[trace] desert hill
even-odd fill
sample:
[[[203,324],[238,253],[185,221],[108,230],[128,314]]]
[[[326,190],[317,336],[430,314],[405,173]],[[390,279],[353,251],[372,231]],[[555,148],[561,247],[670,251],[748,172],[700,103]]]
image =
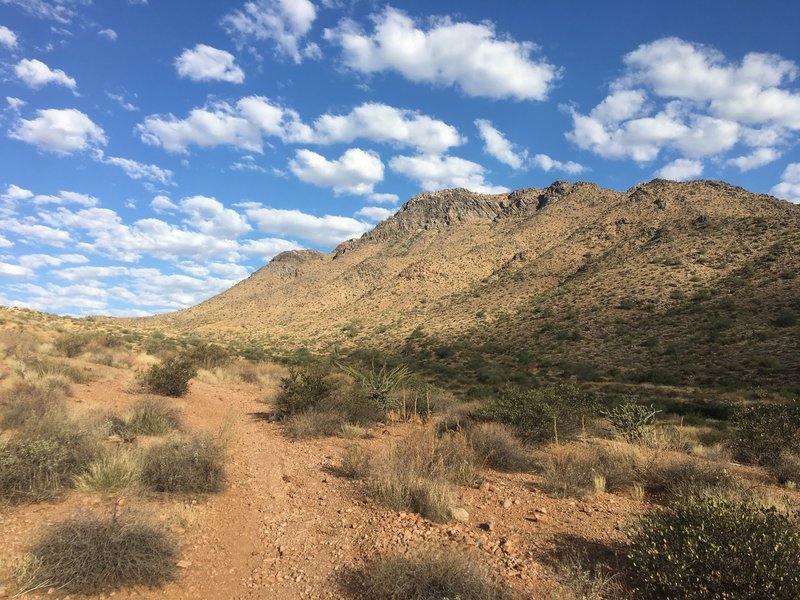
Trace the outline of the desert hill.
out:
[[[545,189],[523,189],[500,195],[484,195],[458,189],[419,194],[361,238],[345,242],[328,254],[308,250],[285,252],[233,288],[188,310],[135,321],[145,327],[261,345],[279,354],[305,347],[316,352],[376,350],[400,357],[433,374],[478,386],[572,375],[584,380],[785,388],[800,385],[800,299],[799,260],[795,251],[800,237],[800,207],[718,181],[675,182],[655,180],[619,193],[589,183],[556,182]]]

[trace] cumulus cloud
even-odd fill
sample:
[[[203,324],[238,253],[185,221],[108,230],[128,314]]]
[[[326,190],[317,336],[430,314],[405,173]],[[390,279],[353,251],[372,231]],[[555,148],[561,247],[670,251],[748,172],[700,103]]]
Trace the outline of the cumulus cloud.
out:
[[[237,212],[224,206],[221,202],[214,198],[198,195],[185,198],[180,202],[179,207],[182,212],[187,215],[186,223],[203,233],[222,238],[237,238],[252,229],[246,219]]]
[[[384,165],[376,153],[356,148],[352,148],[345,151],[339,159],[329,160],[323,156],[307,149],[298,150],[294,158],[290,160],[289,167],[296,177],[302,181],[322,187],[331,187],[335,193],[347,193],[361,195],[371,194],[375,184],[383,180],[384,172]]]
[[[23,277],[30,277],[34,274],[31,269],[18,265],[16,265],[0,261],[0,276]]]
[[[0,46],[4,46],[7,48],[12,49],[17,46],[17,37],[15,33],[7,27],[0,25]]]
[[[281,252],[300,249],[302,247],[294,241],[278,238],[261,238],[245,240],[241,243],[238,251],[245,256],[259,259],[263,262],[267,262]]]
[[[676,38],[664,38],[640,46],[624,57],[625,71],[612,83],[609,95],[587,114],[572,110],[573,128],[566,136],[579,147],[607,158],[630,158],[638,162],[653,161],[663,152],[676,154],[696,167],[702,157],[724,155],[736,147],[747,149],[725,163],[746,170],[766,164],[781,154],[776,147],[800,129],[800,94],[785,87],[797,77],[798,69],[794,63],[774,54],[747,53],[740,62],[731,61],[715,49]]]
[[[369,195],[369,199],[374,202],[381,203],[391,203],[393,204],[399,201],[399,195],[392,193],[373,193]]]
[[[34,270],[38,269],[44,266],[59,266],[65,264],[82,264],[90,262],[88,258],[79,254],[61,254],[57,255],[39,254],[32,254],[28,255],[19,256],[18,263],[24,267]]]
[[[162,195],[156,195],[150,203],[150,207],[157,213],[177,211],[180,208],[174,203],[166,196]]]
[[[374,222],[382,221],[395,214],[397,209],[390,209],[374,206],[366,206],[358,210],[354,215],[358,217],[362,217]]]
[[[445,188],[452,188],[461,187],[475,192],[492,194],[510,191],[506,187],[493,185],[485,181],[485,169],[479,164],[455,156],[427,155],[398,156],[391,159],[389,165],[392,170],[417,181],[424,190],[429,191]]]
[[[371,224],[347,217],[328,215],[320,217],[294,210],[277,209],[251,205],[245,211],[247,215],[257,226],[260,232],[276,235],[283,235],[301,239],[316,244],[324,246],[333,246],[345,240],[359,236],[372,228]]]
[[[532,164],[546,172],[550,172],[551,170],[562,171],[572,175],[578,174],[583,172],[587,169],[582,165],[572,161],[563,162],[552,158],[546,154],[537,154],[532,157],[531,162]]]
[[[391,143],[398,146],[413,147],[425,152],[438,153],[459,145],[465,141],[456,128],[444,122],[411,110],[396,108],[385,104],[369,102],[355,107],[350,113],[343,115],[325,114],[318,118],[309,129],[300,129],[297,141],[310,142],[321,144],[342,143],[349,143],[361,138],[381,143]]]
[[[34,195],[32,191],[20,187],[14,184],[8,184],[6,191],[0,198],[7,202],[13,202],[21,200],[26,200],[32,198]]]
[[[309,32],[316,17],[316,8],[310,0],[256,0],[246,2],[242,9],[235,10],[223,18],[222,25],[231,36],[241,45],[247,42],[273,40],[277,53],[290,57],[297,63],[301,62],[304,56],[313,58],[320,51],[316,44],[303,44],[303,40]]]
[[[660,169],[655,173],[657,177],[677,181],[684,181],[699,177],[703,171],[703,165],[700,161],[687,159],[676,159]]]
[[[20,118],[9,134],[11,138],[27,142],[42,150],[63,154],[70,154],[107,144],[104,130],[93,122],[87,115],[76,109],[41,109],[37,111],[38,117],[29,120]]]
[[[159,183],[166,185],[172,183],[173,172],[168,169],[164,169],[156,165],[143,163],[127,158],[111,156],[106,156],[102,151],[98,149],[95,154],[96,160],[102,163],[118,167],[130,178],[136,180],[145,180]]]
[[[423,28],[404,12],[387,6],[383,13],[373,15],[374,29],[372,33],[366,32],[352,20],[344,20],[336,28],[324,31],[326,39],[342,47],[344,63],[352,69],[364,73],[395,71],[412,81],[459,87],[466,95],[521,100],[544,100],[560,74],[559,68],[533,55],[538,48],[532,42],[518,42],[506,36],[499,36],[491,23],[454,22],[450,17],[435,20],[427,30]]]
[[[75,79],[69,76],[61,69],[52,69],[45,63],[36,59],[21,59],[15,67],[15,75],[29,87],[37,89],[51,83],[64,86],[74,91],[77,85]]]
[[[800,203],[800,162],[788,164],[782,175],[781,182],[775,185],[771,190],[771,194],[795,203]]]
[[[98,35],[105,38],[109,41],[116,41],[118,37],[116,31],[110,28],[105,28],[107,29],[102,29],[98,31]]]
[[[91,207],[96,206],[99,202],[97,198],[86,194],[70,191],[61,190],[57,195],[40,194],[33,197],[33,202],[38,205],[51,204],[62,205],[71,204],[75,204],[87,207]]]
[[[6,234],[12,233],[18,236],[18,241],[25,244],[30,244],[36,242],[57,247],[64,247],[66,243],[71,242],[72,238],[69,232],[61,229],[40,224],[32,219],[19,220],[17,219],[4,219],[0,221],[0,227]]]
[[[768,164],[780,158],[781,153],[773,148],[766,147],[757,148],[750,154],[729,159],[726,164],[738,167],[743,172],[751,170]]]
[[[252,171],[265,173],[266,169],[257,164],[254,156],[250,155],[243,155],[229,167],[233,170],[242,171]]]
[[[493,127],[490,121],[485,119],[478,119],[474,122],[484,143],[484,151],[501,162],[508,165],[514,169],[521,169],[525,163],[527,156],[527,150],[515,150],[513,145],[500,131]]]
[[[198,44],[192,49],[185,49],[182,54],[175,59],[175,67],[180,77],[186,78],[196,81],[223,81],[233,83],[243,83],[245,78],[244,72],[235,62],[235,58],[231,53],[203,44]]]

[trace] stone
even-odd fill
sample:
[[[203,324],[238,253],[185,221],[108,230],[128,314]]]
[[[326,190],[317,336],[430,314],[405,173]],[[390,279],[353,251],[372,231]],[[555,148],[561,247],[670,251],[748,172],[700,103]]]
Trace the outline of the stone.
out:
[[[176,566],[183,569],[188,568],[192,565],[191,561],[187,560],[181,560],[176,562]]]
[[[458,507],[451,510],[451,517],[458,522],[467,522],[469,519],[469,514],[464,508]]]
[[[493,521],[490,521],[479,524],[479,528],[485,531],[494,531],[495,527]]]
[[[502,503],[502,507],[506,509],[510,508],[512,505],[512,501],[509,499],[504,499]]]

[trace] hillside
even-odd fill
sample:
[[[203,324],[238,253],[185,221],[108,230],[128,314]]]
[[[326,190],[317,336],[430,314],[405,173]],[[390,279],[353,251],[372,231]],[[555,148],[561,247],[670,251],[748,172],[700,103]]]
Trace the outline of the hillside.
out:
[[[800,283],[796,247],[800,237],[800,207],[720,182],[702,181],[683,183],[655,180],[619,193],[590,184],[557,182],[545,189],[524,189],[501,195],[482,195],[459,189],[420,194],[406,203],[400,211],[360,238],[345,242],[328,255],[308,250],[283,253],[228,291],[185,311],[137,321],[141,326],[260,345],[278,354],[302,347],[321,352],[373,349],[399,356],[437,376],[480,385],[573,375],[585,380],[750,387],[793,387],[800,384]]]

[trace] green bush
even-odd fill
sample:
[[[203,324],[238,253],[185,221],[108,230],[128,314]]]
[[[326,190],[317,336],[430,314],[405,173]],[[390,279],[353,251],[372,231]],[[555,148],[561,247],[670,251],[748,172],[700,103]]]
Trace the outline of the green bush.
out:
[[[553,441],[556,431],[561,439],[567,439],[574,436],[580,432],[585,418],[594,412],[594,404],[591,398],[575,384],[561,384],[544,388],[526,390],[514,387],[507,387],[497,396],[472,415],[477,419],[484,421],[495,421],[515,427],[521,436],[535,442]]]
[[[687,600],[796,600],[800,589],[800,531],[795,515],[782,514],[775,509],[759,506],[748,500],[723,498],[705,495],[689,497],[674,503],[669,510],[650,513],[643,516],[634,528],[628,555],[632,568],[632,576],[637,598]]]
[[[733,450],[739,460],[765,465],[776,463],[783,451],[800,451],[800,403],[793,404],[761,404],[741,407],[734,411],[731,420]]]
[[[154,587],[174,579],[178,554],[177,545],[161,531],[145,524],[120,520],[103,520],[77,519],[64,522],[49,529],[32,549],[19,574],[21,587],[25,590],[56,588],[61,592],[90,595],[112,592],[125,587],[136,586]]]
[[[141,481],[143,485],[157,492],[190,493],[207,493],[220,491],[224,485],[226,460],[224,448],[215,443],[211,436],[202,435],[184,439],[173,438],[152,446],[144,454],[141,470]]]
[[[320,368],[308,368],[300,369],[292,367],[286,377],[281,378],[279,391],[275,401],[276,408],[282,415],[287,416],[308,410],[316,408],[332,395],[335,386],[328,373]]]
[[[208,370],[224,366],[231,360],[231,353],[224,347],[217,344],[206,343],[190,347],[182,352],[182,357],[197,367]]]
[[[178,397],[184,396],[188,392],[189,382],[197,373],[195,366],[184,358],[170,357],[144,371],[140,376],[141,383],[146,390],[151,393],[165,396]]]
[[[500,600],[509,597],[504,590],[490,582],[484,570],[477,566],[471,558],[459,552],[449,552],[441,554],[434,554],[427,552],[381,558],[369,564],[363,571],[367,597],[377,600]]]

